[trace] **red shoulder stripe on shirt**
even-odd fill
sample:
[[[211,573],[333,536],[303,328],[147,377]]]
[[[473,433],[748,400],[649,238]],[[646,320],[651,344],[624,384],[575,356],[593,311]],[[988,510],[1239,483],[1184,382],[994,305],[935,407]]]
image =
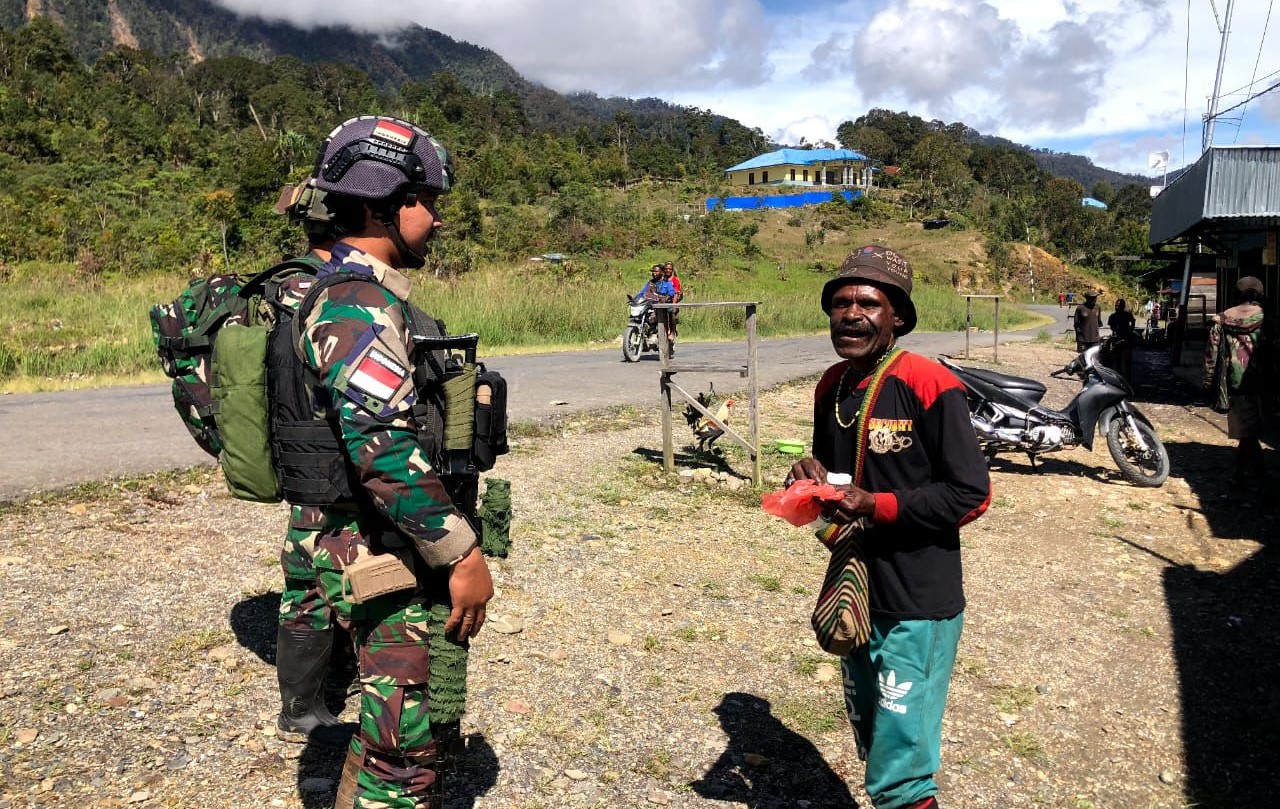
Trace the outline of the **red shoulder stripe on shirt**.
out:
[[[815,402],[821,400],[823,396],[832,391],[838,383],[838,381],[848,367],[849,361],[846,360],[829,367],[823,375],[815,388]]]
[[[891,373],[914,391],[924,409],[929,409],[942,393],[953,388],[963,388],[962,383],[947,369],[938,362],[912,352],[905,352]]]

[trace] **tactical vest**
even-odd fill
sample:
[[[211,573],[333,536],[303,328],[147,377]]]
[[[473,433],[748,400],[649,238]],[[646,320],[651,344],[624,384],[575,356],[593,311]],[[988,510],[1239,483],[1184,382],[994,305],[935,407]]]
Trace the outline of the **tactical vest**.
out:
[[[400,304],[415,344],[411,357],[416,401],[409,412],[430,465],[441,475],[460,474],[474,475],[492,468],[494,457],[506,453],[506,381],[474,363],[475,335],[449,339],[443,323],[405,300]],[[294,312],[281,304],[278,316],[290,318],[289,328],[274,329],[268,356],[270,389],[273,405],[273,439],[284,498],[292,504],[321,506],[354,502],[361,489],[340,437],[336,402],[328,401],[317,372],[309,366],[301,350],[302,329],[321,291],[342,282],[379,283],[374,277],[351,273],[333,273],[318,279]],[[447,347],[470,339],[470,363],[453,355]],[[467,425],[467,436],[450,440],[449,423]],[[477,383],[488,389],[490,402],[476,404]],[[277,302],[278,293],[264,296]],[[317,418],[317,408],[325,415]]]

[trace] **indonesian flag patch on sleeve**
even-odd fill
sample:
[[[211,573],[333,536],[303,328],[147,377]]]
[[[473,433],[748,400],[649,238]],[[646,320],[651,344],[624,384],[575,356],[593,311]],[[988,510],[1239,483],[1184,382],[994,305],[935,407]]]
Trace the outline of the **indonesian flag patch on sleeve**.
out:
[[[408,377],[408,370],[403,366],[376,348],[372,348],[360,361],[349,377],[348,385],[384,402],[388,402]]]

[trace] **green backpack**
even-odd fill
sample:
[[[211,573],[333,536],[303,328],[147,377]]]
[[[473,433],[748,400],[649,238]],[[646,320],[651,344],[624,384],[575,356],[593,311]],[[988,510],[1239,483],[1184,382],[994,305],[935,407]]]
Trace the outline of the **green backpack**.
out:
[[[270,336],[278,321],[278,313],[261,298],[267,282],[278,282],[299,272],[313,275],[323,263],[318,257],[309,256],[284,262],[248,280],[232,274],[196,279],[172,302],[153,306],[150,314],[154,341],[165,373],[173,379],[172,392],[176,409],[199,446],[217,457],[232,496],[258,502],[278,502],[283,494],[273,458],[267,380],[267,355]]]
[[[214,417],[210,381],[212,345],[217,334],[229,318],[242,316],[248,303],[239,294],[244,283],[240,276],[228,274],[197,278],[173,301],[152,306],[149,312],[153,339],[163,370],[172,380],[171,391],[175,407],[192,437],[203,450],[216,457],[222,450],[222,440]]]

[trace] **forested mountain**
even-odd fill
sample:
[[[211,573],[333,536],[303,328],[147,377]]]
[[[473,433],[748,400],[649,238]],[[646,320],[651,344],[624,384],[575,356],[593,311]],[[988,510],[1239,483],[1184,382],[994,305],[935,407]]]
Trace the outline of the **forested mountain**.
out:
[[[356,114],[390,114],[418,122],[450,145],[458,159],[460,182],[444,204],[450,227],[432,255],[439,271],[462,272],[482,260],[505,260],[566,247],[603,258],[628,256],[652,247],[694,253],[722,237],[730,250],[751,256],[753,226],[709,216],[697,246],[672,244],[693,234],[675,225],[675,207],[652,210],[637,197],[605,194],[641,179],[676,180],[680,202],[696,204],[721,190],[724,168],[775,146],[759,131],[713,113],[650,99],[601,98],[590,93],[565,96],[522,81],[498,56],[421,28],[409,34],[422,44],[412,63],[394,61],[395,48],[384,49],[369,69],[317,57],[322,38],[282,26],[243,23],[201,0],[24,0],[0,0],[0,266],[23,260],[73,262],[87,274],[253,265],[297,248],[297,234],[269,209],[283,183],[305,176],[322,137],[336,122]],[[862,218],[947,216],[989,234],[998,257],[1005,241],[1027,239],[1074,261],[1142,251],[1149,201],[1145,187],[1098,180],[1089,185],[1045,172],[1029,150],[988,140],[962,123],[929,122],[904,112],[873,110],[839,127],[840,143],[903,168],[897,177],[883,177],[901,207],[874,200],[853,206]],[[1080,210],[1085,192],[1111,204],[1111,211]],[[269,57],[259,49],[287,43],[298,52]],[[186,30],[188,49],[173,49],[174,34]],[[195,31],[224,29],[205,45]],[[251,47],[230,45],[242,27]]]
[[[589,93],[566,96],[526,80],[495,52],[413,24],[390,38],[341,28],[302,29],[289,24],[239,16],[207,0],[0,0],[0,26],[17,29],[35,15],[46,16],[64,28],[74,54],[90,64],[119,45],[163,55],[180,54],[193,63],[215,58],[244,57],[264,62],[291,55],[307,63],[347,64],[370,76],[377,90],[394,93],[405,81],[422,81],[440,72],[449,72],[466,88],[482,97],[506,91],[520,99],[526,118],[533,127],[566,133],[612,119],[617,113],[627,113],[642,131],[659,118],[670,124],[680,124],[682,108],[657,100],[601,99]]]
[[[945,132],[953,139],[977,149],[1020,152],[1030,155],[1039,168],[1053,175],[1074,180],[1087,189],[1104,182],[1115,188],[1131,184],[1145,186],[1150,184],[1149,178],[1114,171],[1097,166],[1085,156],[1029,147],[998,136],[985,135],[961,123],[947,123],[939,120],[927,121],[909,113],[874,109],[855,120],[844,122],[838,129],[837,138],[848,148],[861,148],[891,164],[901,162],[920,139],[932,132]]]

